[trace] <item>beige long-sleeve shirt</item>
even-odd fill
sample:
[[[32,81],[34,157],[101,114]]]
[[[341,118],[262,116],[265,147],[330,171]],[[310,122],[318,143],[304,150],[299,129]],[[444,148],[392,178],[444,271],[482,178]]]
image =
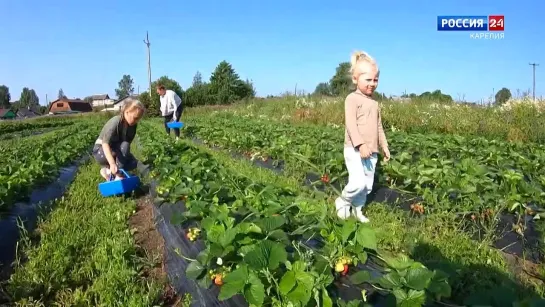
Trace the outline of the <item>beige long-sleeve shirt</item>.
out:
[[[354,147],[364,144],[373,152],[378,153],[380,149],[389,147],[387,141],[382,124],[379,104],[369,97],[358,91],[355,91],[347,96],[345,100],[345,147]]]

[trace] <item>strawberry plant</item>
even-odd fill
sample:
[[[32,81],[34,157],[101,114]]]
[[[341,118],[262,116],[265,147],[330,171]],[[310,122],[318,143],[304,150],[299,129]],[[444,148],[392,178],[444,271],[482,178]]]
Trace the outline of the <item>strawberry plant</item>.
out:
[[[140,132],[140,142],[145,159],[154,166],[154,176],[157,180],[158,201],[172,202],[185,209],[171,222],[181,224],[183,228],[197,227],[201,230],[198,240],[202,240],[204,247],[197,255],[186,255],[187,251],[180,250],[179,255],[190,262],[185,274],[204,288],[220,287],[219,299],[224,300],[241,294],[252,306],[271,305],[276,306],[337,305],[334,280],[360,272],[362,264],[382,258],[377,246],[374,230],[368,225],[359,224],[352,220],[341,224],[334,216],[331,206],[322,199],[301,195],[284,187],[258,182],[250,178],[241,176],[222,165],[211,156],[184,142],[173,143],[157,134],[152,126],[143,124]],[[433,296],[437,293],[427,288],[431,282],[426,282],[424,288],[412,289],[411,283],[399,285],[391,291],[424,291],[423,297],[433,300],[444,296]],[[388,288],[380,286],[379,278],[364,281],[388,293]],[[337,273],[335,268],[341,262],[343,270]],[[384,264],[384,275],[392,269]],[[181,204],[182,197],[186,200]]]

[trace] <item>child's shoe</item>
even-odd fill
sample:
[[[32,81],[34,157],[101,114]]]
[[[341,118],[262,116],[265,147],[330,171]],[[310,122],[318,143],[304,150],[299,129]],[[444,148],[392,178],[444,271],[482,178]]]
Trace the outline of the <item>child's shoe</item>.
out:
[[[354,216],[361,222],[363,223],[367,223],[370,221],[363,213],[363,207],[365,206],[352,206]]]
[[[335,204],[337,215],[340,219],[346,219],[350,217],[350,205],[341,198],[340,197],[335,200]]]

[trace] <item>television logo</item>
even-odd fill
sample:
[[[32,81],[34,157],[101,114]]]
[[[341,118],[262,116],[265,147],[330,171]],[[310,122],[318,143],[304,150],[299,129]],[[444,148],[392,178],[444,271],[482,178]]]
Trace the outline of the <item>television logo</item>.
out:
[[[500,39],[504,38],[504,15],[491,15],[487,16],[437,16],[437,31],[462,31],[485,32],[502,32],[500,33],[477,33],[469,35],[472,38]]]

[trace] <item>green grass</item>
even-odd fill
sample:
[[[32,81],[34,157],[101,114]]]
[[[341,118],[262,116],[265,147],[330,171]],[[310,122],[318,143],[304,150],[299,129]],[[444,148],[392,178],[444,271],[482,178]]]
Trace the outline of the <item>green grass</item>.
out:
[[[128,227],[128,220],[135,210],[136,206],[134,199],[120,197],[104,198],[99,195],[97,185],[101,181],[98,165],[92,163],[81,168],[67,195],[54,204],[55,208],[47,219],[38,227],[39,243],[33,247],[28,245],[22,250],[28,259],[18,266],[8,283],[7,290],[17,304],[23,306],[151,306],[158,302],[161,288],[159,283],[145,279],[140,275],[145,265],[144,260],[138,257],[131,231]]]
[[[386,128],[392,127],[406,132],[417,133],[437,133],[454,134],[466,136],[481,136],[492,139],[527,142],[536,142],[543,143],[545,139],[545,118],[542,114],[543,108],[539,108],[529,103],[524,103],[505,109],[464,104],[444,104],[431,101],[418,101],[407,103],[386,101],[381,103],[381,108],[383,123]],[[305,97],[288,96],[283,98],[267,99],[258,99],[244,103],[238,103],[231,106],[208,106],[188,109],[184,116],[198,114],[208,114],[215,109],[235,113],[239,116],[261,117],[270,120],[278,120],[294,124],[307,123],[323,126],[328,125],[344,125],[344,97],[335,98]]]
[[[456,303],[462,304],[471,294],[480,293],[482,298],[489,297],[484,293],[492,289],[500,293],[512,290],[521,298],[531,294],[545,295],[543,285],[528,279],[517,280],[500,251],[490,247],[490,240],[479,242],[472,239],[469,234],[461,231],[460,225],[452,214],[431,215],[421,218],[413,218],[406,212],[381,203],[374,203],[369,205],[367,212],[373,226],[377,233],[380,247],[391,251],[407,253],[414,259],[423,263],[430,268],[438,268],[444,270],[450,274],[449,283],[452,287],[453,298]],[[261,181],[292,188],[304,193],[310,191],[299,183],[298,179],[290,176],[280,175],[270,170],[257,167],[251,161],[234,159],[229,153],[210,149],[203,145],[197,145],[190,141],[183,140],[197,147],[212,154],[219,162],[225,165],[233,172]],[[488,296],[496,296],[495,291]],[[334,199],[329,199],[332,204]]]

